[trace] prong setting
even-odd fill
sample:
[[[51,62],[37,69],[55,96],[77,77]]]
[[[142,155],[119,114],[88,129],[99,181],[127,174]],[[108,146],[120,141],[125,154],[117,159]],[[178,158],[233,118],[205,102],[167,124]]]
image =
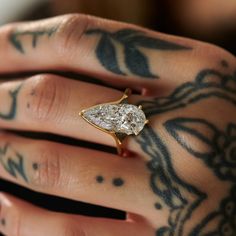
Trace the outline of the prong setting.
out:
[[[118,153],[121,154],[122,150],[122,142],[124,138],[128,135],[135,134],[133,135],[137,136],[148,122],[144,113],[141,105],[137,106],[128,103],[128,98],[131,92],[131,89],[127,89],[121,99],[115,102],[100,104],[94,106],[87,109],[83,110],[78,114],[91,125],[98,129],[111,135],[115,139],[117,146]]]

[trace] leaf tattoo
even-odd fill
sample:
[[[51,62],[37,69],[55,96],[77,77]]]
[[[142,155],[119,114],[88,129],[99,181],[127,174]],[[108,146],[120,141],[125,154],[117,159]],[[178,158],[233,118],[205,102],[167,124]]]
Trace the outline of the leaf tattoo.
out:
[[[117,55],[117,43],[123,47],[124,53],[124,61],[127,68],[131,73],[138,76],[147,78],[151,79],[158,78],[158,75],[154,75],[150,70],[149,62],[147,56],[141,52],[140,48],[146,48],[160,50],[190,50],[191,48],[183,46],[164,40],[147,36],[145,32],[140,31],[131,29],[126,29],[120,30],[114,33],[99,29],[91,29],[86,32],[87,35],[92,35],[96,34],[101,35],[99,42],[96,49],[96,55],[100,63],[108,70],[116,74],[121,75],[129,75],[121,70],[118,60]]]
[[[190,153],[196,157],[201,159],[211,168],[212,168],[216,176],[218,176],[221,180],[225,180],[229,181],[236,182],[236,124],[230,123],[227,127],[226,131],[224,133],[215,126],[207,121],[203,119],[181,118],[175,118],[177,119],[170,120],[165,123],[165,126],[167,130],[175,139],[178,143],[182,146]],[[186,141],[190,138],[202,143],[207,148],[202,148],[198,150],[198,145],[194,145],[195,142],[190,142]]]
[[[97,48],[97,56],[100,58],[102,58],[101,62],[103,66],[114,73],[122,75],[126,75],[120,70],[118,63],[116,59],[116,52],[112,42],[108,36],[107,35],[103,35]]]

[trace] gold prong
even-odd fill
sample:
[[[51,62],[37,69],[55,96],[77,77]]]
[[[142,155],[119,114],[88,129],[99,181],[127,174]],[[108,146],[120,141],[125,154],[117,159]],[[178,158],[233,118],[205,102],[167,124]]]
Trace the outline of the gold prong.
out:
[[[79,116],[83,116],[83,112],[84,113],[82,110],[80,113],[79,111]]]
[[[130,88],[126,88],[125,92],[124,93],[126,96],[127,94],[127,98],[132,92]]]
[[[142,105],[139,105],[138,107],[141,111],[142,109]]]
[[[128,94],[124,93],[122,97],[118,102],[119,103],[120,103],[124,100],[128,98],[130,96]]]
[[[149,120],[147,120],[146,119],[145,124],[148,124],[149,122]]]
[[[122,142],[117,136],[115,132],[111,132],[110,135],[113,136],[113,137],[115,140],[117,147],[117,149],[118,155],[122,155]]]

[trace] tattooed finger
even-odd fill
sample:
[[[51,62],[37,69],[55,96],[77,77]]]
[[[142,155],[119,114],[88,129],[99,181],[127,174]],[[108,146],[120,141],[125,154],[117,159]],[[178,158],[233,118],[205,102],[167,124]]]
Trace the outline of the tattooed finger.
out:
[[[31,23],[22,23],[5,26],[0,29],[0,38],[1,42],[0,49],[4,55],[5,59],[0,66],[1,73],[6,72],[34,70],[70,70],[98,77],[105,81],[118,85],[120,81],[127,85],[140,87],[145,86],[151,88],[151,84],[159,78],[164,78],[171,81],[181,79],[187,80],[191,76],[207,61],[207,56],[202,53],[208,50],[208,54],[211,58],[216,57],[221,53],[212,46],[190,40],[158,33],[132,25],[99,19],[94,17],[81,15],[68,15],[47,20]],[[191,61],[191,66],[186,70],[186,61]],[[130,83],[130,79],[136,81],[135,85]],[[227,59],[231,56],[227,54]]]
[[[62,196],[68,198],[128,211],[141,215],[145,211],[155,212],[150,203],[153,199],[152,193],[146,185],[148,181],[148,172],[142,160],[138,158],[130,159],[117,158],[111,154],[80,148],[44,141],[35,141],[6,134],[2,134],[0,140],[0,169],[1,177],[34,190],[54,195]]]

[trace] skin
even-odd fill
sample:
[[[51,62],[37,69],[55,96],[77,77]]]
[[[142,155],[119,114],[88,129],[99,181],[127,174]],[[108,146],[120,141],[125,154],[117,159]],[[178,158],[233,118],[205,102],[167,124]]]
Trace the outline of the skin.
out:
[[[97,104],[118,100],[122,95],[121,88],[129,87],[140,93],[129,97],[130,103],[142,106],[145,113],[150,122],[139,135],[130,137],[125,140],[125,147],[134,154],[133,158],[126,158],[105,152],[41,140],[33,140],[20,137],[7,133],[2,133],[0,140],[0,171],[1,177],[27,188],[40,192],[127,211],[127,220],[121,221],[62,214],[41,209],[7,194],[0,194],[1,209],[0,218],[5,219],[6,225],[1,224],[0,229],[5,235],[18,235],[29,236],[34,229],[35,235],[114,235],[177,236],[234,235],[236,231],[235,181],[236,177],[235,159],[236,125],[236,61],[234,56],[215,46],[195,41],[162,34],[134,26],[81,15],[70,15],[28,24],[22,23],[6,26],[0,29],[1,49],[6,57],[0,66],[0,73],[8,73],[37,70],[69,70],[95,77],[104,83],[99,85],[85,81],[73,80],[53,74],[38,74],[22,81],[2,83],[0,87],[0,107],[3,112],[11,110],[14,104],[8,92],[19,88],[19,83],[23,83],[16,97],[16,107],[14,115],[10,119],[0,118],[0,125],[2,129],[10,128],[53,133],[107,145],[116,146],[110,136],[94,128],[78,116],[79,111]],[[51,28],[56,29],[50,37],[47,32]]]

